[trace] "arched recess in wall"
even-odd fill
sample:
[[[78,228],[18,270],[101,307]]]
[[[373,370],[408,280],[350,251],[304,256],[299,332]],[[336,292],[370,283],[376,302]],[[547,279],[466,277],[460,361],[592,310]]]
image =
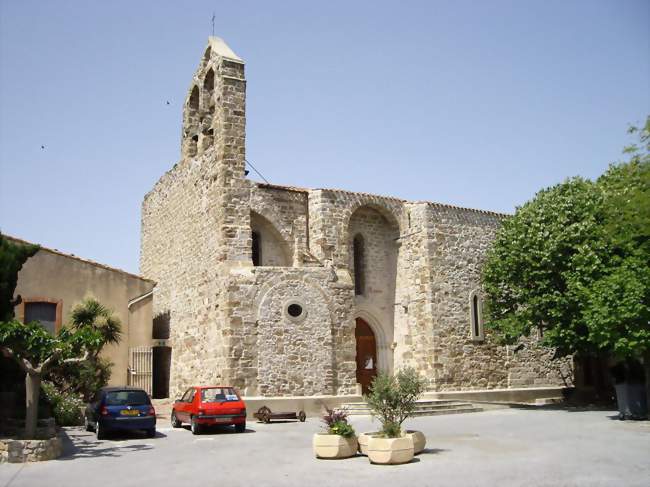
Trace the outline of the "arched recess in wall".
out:
[[[481,341],[485,339],[484,333],[482,311],[482,301],[480,293],[477,289],[470,292],[469,300],[470,320],[470,332],[472,340]]]
[[[347,232],[348,240],[347,250],[348,254],[348,264],[355,281],[355,294],[361,296],[372,291],[385,289],[390,293],[389,289],[392,285],[392,295],[386,299],[393,300],[397,261],[397,247],[396,240],[399,236],[399,225],[395,219],[387,216],[376,208],[369,205],[359,206],[351,215],[348,224]]]
[[[197,110],[199,109],[200,97],[199,90],[198,86],[194,85],[191,92],[189,100],[188,105],[191,110]]]
[[[207,72],[204,78],[203,87],[206,91],[211,92],[215,89],[214,88],[215,78],[214,71],[211,67]]]
[[[253,264],[257,266],[282,266],[287,267],[292,265],[292,260],[290,248],[288,244],[280,233],[270,221],[258,213],[251,211],[251,239]]]
[[[386,216],[373,206],[365,205],[356,209],[350,217],[347,230],[347,239],[348,263],[351,274],[355,277],[355,301],[356,316],[364,319],[373,330],[377,339],[379,368],[385,371],[391,371],[393,356],[390,347],[394,336],[395,318],[395,297],[397,278],[398,247],[396,241],[399,235],[399,227],[396,220]],[[361,257],[361,240],[357,237],[362,235],[363,251]],[[357,271],[361,262],[361,274]],[[361,289],[357,288],[361,277]]]

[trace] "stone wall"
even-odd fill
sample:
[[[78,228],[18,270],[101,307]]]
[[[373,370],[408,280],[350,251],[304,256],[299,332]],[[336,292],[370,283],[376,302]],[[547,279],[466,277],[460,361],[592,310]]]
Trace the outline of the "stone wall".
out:
[[[540,385],[571,385],[572,379],[568,358],[550,361],[553,351],[539,346],[536,340],[525,339],[516,347],[509,348],[498,345],[488,329],[484,340],[475,340],[471,335],[470,296],[473,291],[480,295],[480,274],[482,262],[499,226],[502,216],[493,213],[449,207],[435,204],[427,204],[425,208],[420,208],[421,232],[413,237],[421,240],[424,236],[425,255],[420,256],[422,265],[413,266],[420,271],[417,279],[423,290],[418,299],[423,304],[408,310],[414,323],[400,339],[401,364],[417,366],[428,379],[430,389],[439,391],[513,387]],[[419,246],[414,242],[409,242],[410,247]]]

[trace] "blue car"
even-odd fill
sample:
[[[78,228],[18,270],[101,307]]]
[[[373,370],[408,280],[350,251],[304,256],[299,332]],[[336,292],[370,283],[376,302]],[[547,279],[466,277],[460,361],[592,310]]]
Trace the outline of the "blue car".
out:
[[[87,405],[84,416],[85,427],[87,431],[95,431],[98,440],[104,439],[108,431],[121,430],[144,430],[150,438],[155,436],[156,415],[155,410],[147,393],[142,389],[130,387],[104,387],[98,391],[92,401]]]

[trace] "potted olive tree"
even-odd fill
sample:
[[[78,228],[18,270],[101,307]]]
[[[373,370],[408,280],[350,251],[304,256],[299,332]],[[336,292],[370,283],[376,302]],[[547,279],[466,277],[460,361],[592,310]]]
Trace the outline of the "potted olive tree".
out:
[[[383,373],[379,374],[374,380],[370,388],[370,394],[365,398],[374,416],[381,424],[381,430],[375,434],[369,434],[366,450],[370,462],[380,464],[393,464],[406,463],[412,460],[414,454],[423,451],[426,440],[421,432],[412,431],[402,432],[402,423],[414,412],[417,400],[424,390],[424,381],[413,368],[403,368],[393,376]]]
[[[314,434],[313,441],[313,448],[315,456],[322,459],[335,459],[348,458],[356,455],[358,444],[354,429],[348,422],[347,418],[348,414],[345,410],[333,410],[325,407],[326,411],[323,416],[324,432]]]

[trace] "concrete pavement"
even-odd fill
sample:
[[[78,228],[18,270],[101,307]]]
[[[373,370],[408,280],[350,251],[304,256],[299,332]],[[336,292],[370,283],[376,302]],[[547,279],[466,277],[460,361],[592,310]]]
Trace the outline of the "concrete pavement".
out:
[[[291,422],[267,424],[249,423],[247,433],[237,434],[227,427],[195,437],[186,429],[175,430],[160,421],[158,436],[152,440],[136,434],[126,437],[116,436],[98,442],[93,435],[78,428],[67,428],[69,438],[65,456],[57,460],[35,464],[0,464],[0,487],[62,487],[115,485],[119,487],[153,485],[157,487],[185,485],[216,486],[395,486],[407,485],[430,486],[649,486],[650,482],[650,422],[622,422],[611,419],[616,411],[592,411],[576,412],[564,410],[500,409],[464,415],[413,418],[405,424],[408,428],[422,430],[427,436],[427,450],[409,464],[397,466],[372,466],[365,457],[331,461],[314,459],[311,449],[312,434],[320,429],[319,418],[309,418],[306,423]],[[369,417],[355,417],[350,420],[358,432],[376,430]]]

